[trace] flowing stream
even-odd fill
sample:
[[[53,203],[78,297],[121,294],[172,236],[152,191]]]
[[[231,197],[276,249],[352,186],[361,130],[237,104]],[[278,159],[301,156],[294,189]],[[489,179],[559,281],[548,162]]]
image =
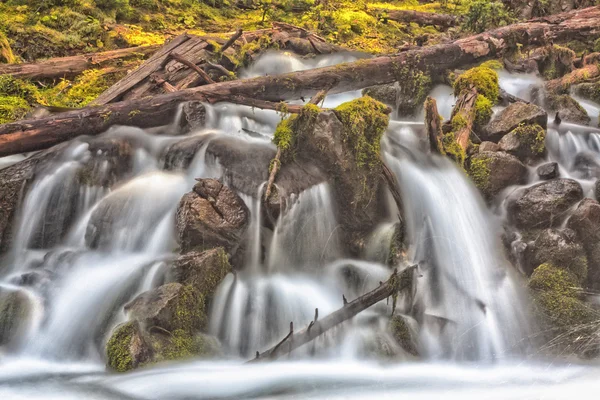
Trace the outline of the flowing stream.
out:
[[[0,348],[0,399],[301,399],[432,398],[442,396],[451,399],[571,398],[576,386],[578,393],[600,390],[597,367],[529,361],[528,300],[499,243],[501,224],[462,171],[447,159],[424,152],[420,138],[421,120],[392,120],[382,144],[383,157],[397,179],[403,196],[409,260],[418,264],[418,283],[411,298],[400,298],[397,312],[412,325],[419,325],[418,340],[424,361],[415,362],[385,333],[391,305],[383,301],[295,352],[292,359],[258,365],[243,365],[244,360],[278,342],[286,334],[290,320],[302,328],[313,319],[315,307],[324,316],[340,307],[343,294],[352,300],[387,279],[391,270],[380,262],[382,249],[388,249],[394,227],[394,218],[381,224],[366,247],[366,261],[351,260],[342,251],[330,185],[321,183],[297,195],[270,231],[261,228],[259,192],[238,191],[252,213],[245,244],[247,251],[243,270],[227,276],[218,288],[211,308],[209,332],[220,339],[225,354],[220,359],[169,364],[118,375],[105,372],[104,346],[112,328],[124,320],[123,305],[141,293],[162,283],[165,262],[175,257],[174,215],[179,200],[201,176],[228,179],[228,170],[206,152],[212,134],[226,135],[242,149],[251,142],[268,146],[279,117],[275,112],[254,110],[243,106],[220,104],[207,107],[207,128],[184,137],[159,135],[131,127],[114,127],[102,136],[109,138],[129,138],[134,148],[131,170],[111,189],[79,183],[83,167],[94,156],[85,140],[73,140],[30,186],[17,216],[12,247],[0,263],[0,292],[21,295],[28,307],[18,338]],[[561,175],[578,179],[589,196],[600,170],[600,132],[568,124],[548,132],[549,159],[560,163]],[[245,72],[245,76],[312,68],[355,59],[353,55],[336,55],[309,61],[274,52],[260,59]],[[168,146],[191,136],[206,137],[185,168],[168,168],[162,155]],[[502,88],[525,98],[535,76],[501,74]],[[433,90],[442,115],[448,118],[454,101],[450,88],[441,86]],[[326,106],[331,107],[361,95],[356,91],[327,97]],[[110,176],[110,166],[100,162],[93,168],[102,176]],[[176,166],[186,166],[183,156],[170,161]],[[17,161],[18,157],[0,161],[0,167]],[[359,286],[348,281],[348,275],[358,277]]]

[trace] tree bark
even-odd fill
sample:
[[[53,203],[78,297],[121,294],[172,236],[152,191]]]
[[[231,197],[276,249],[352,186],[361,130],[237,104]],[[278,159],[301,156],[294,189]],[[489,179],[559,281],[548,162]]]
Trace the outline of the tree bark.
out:
[[[433,97],[427,97],[425,104],[425,125],[430,146],[430,150],[434,153],[442,154],[443,150],[442,137],[443,139],[442,120],[439,114],[436,101]]]
[[[577,69],[562,77],[546,82],[545,87],[546,91],[553,93],[561,93],[566,94],[572,85],[588,82],[592,81],[600,76],[600,65],[596,63],[584,65],[582,68]]]
[[[472,131],[476,113],[475,104],[478,94],[476,88],[472,87],[469,89],[465,89],[460,93],[453,111],[451,120],[458,115],[462,123],[459,129],[455,133],[455,139],[457,143],[466,154],[469,143],[469,139]]]
[[[97,53],[90,53],[81,55],[66,57],[52,58],[35,63],[17,64],[0,64],[0,75],[10,75],[16,78],[25,79],[39,79],[50,78],[71,77],[81,73],[87,69],[104,67],[110,61],[129,58],[141,55],[145,56],[153,53],[159,49],[160,45],[152,45],[150,46],[142,46]]]
[[[393,56],[385,56],[332,66],[274,76],[266,76],[207,85],[166,94],[96,107],[89,107],[76,111],[37,120],[28,120],[0,125],[0,156],[43,149],[83,134],[98,135],[114,124],[133,125],[143,127],[162,125],[170,121],[181,101],[204,100],[217,97],[224,99],[236,95],[277,102],[302,97],[310,97],[323,88],[330,88],[329,93],[338,93],[398,81],[405,81],[411,72],[417,70],[430,75],[433,79],[444,76],[445,71],[494,57],[514,47],[518,43],[537,46],[544,45],[549,41],[560,42],[577,37],[583,39],[600,35],[600,5],[527,22],[511,25],[449,43],[406,51]]]
[[[458,17],[451,15],[439,14],[415,11],[413,10],[387,10],[387,18],[396,22],[411,23],[415,23],[419,25],[432,25],[441,28],[449,28],[458,25],[459,21]]]
[[[353,317],[362,311],[381,301],[402,291],[412,288],[412,274],[417,266],[412,266],[399,273],[395,270],[389,279],[385,283],[380,283],[379,287],[355,299],[347,304],[344,297],[343,307],[325,317],[325,318],[313,321],[304,329],[296,333],[293,330],[293,325],[291,325],[290,332],[285,338],[276,345],[262,353],[257,353],[257,357],[249,362],[269,360],[275,359],[296,349],[308,343],[332,328]]]

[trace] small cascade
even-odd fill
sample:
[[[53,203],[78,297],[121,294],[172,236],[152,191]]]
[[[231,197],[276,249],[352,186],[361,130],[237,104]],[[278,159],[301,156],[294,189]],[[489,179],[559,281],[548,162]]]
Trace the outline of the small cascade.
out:
[[[386,162],[396,175],[403,195],[407,228],[412,260],[419,265],[419,272],[422,276],[418,281],[415,303],[411,312],[421,326],[420,338],[424,349],[430,358],[480,360],[492,360],[508,357],[517,344],[512,341],[521,339],[527,323],[521,310],[523,304],[516,284],[511,277],[508,264],[504,257],[499,239],[499,227],[487,209],[476,189],[450,160],[436,156],[427,156],[418,150],[402,149],[406,156],[398,158],[388,154]]]

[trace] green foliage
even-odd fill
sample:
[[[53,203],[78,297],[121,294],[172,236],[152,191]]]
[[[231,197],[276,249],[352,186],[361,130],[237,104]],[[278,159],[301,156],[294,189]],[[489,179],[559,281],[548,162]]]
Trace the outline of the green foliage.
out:
[[[478,93],[486,97],[494,104],[496,103],[499,95],[499,78],[497,72],[485,66],[480,66],[468,70],[459,76],[454,83],[454,92],[455,96],[459,96],[461,91],[470,88],[472,84],[477,89]]]
[[[387,106],[375,100],[368,96],[364,96],[360,98],[343,104],[337,107],[334,111],[344,126],[345,142],[349,144],[353,152],[357,166],[361,168],[365,167],[369,169],[373,169],[380,165],[380,141],[381,137],[388,125],[389,121],[389,117],[387,113]]]
[[[469,4],[464,20],[463,27],[466,30],[478,33],[494,28],[510,24],[514,21],[514,18],[506,8],[503,2],[496,0],[472,0]]]
[[[490,175],[490,158],[485,157],[482,155],[471,158],[469,167],[468,174],[471,178],[475,184],[482,192],[487,193],[490,185],[489,181]]]

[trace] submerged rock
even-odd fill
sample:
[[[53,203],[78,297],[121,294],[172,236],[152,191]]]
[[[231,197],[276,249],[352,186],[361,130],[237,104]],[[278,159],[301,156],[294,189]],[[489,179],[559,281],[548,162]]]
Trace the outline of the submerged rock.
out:
[[[178,238],[182,251],[201,250],[217,247],[223,247],[228,251],[236,250],[247,228],[249,221],[249,211],[243,200],[233,191],[215,179],[200,179],[198,183],[194,186],[194,190],[184,195],[179,204],[177,211],[177,222]]]
[[[503,152],[489,152],[482,152],[473,156],[470,161],[470,165],[468,171],[469,175],[473,180],[475,184],[481,191],[486,199],[490,200],[498,194],[504,189],[512,185],[525,184],[527,177],[527,168],[515,157]]]
[[[536,172],[540,179],[545,180],[549,180],[558,177],[559,172],[559,168],[558,163],[554,162],[550,162],[542,165],[537,168]]]
[[[77,172],[77,179],[79,184],[85,186],[110,187],[122,180],[132,172],[134,152],[133,147],[129,141],[120,138],[102,137],[94,137],[87,140],[90,157]]]
[[[540,229],[554,227],[558,226],[567,217],[566,212],[583,198],[583,191],[580,185],[577,181],[569,179],[558,179],[537,184],[521,191],[513,198],[509,202],[508,207],[509,219],[514,222],[518,228],[531,229]]]
[[[517,102],[510,105],[498,114],[483,130],[479,138],[484,141],[498,142],[505,135],[522,125],[538,125],[546,130],[548,116],[546,112],[541,108],[533,104],[529,104],[521,102]]]

